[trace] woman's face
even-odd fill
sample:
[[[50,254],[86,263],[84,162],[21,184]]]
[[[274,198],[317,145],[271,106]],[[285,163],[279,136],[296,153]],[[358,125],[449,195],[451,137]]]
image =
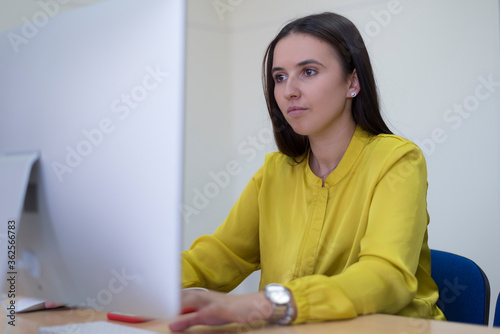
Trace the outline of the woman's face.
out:
[[[272,74],[275,82],[274,95],[280,109],[287,121],[296,133],[309,136],[310,139],[319,138],[323,136],[331,136],[338,128],[354,123],[351,112],[352,92],[359,93],[357,77],[355,73],[345,76],[335,50],[327,43],[317,38],[307,34],[298,33],[282,38],[277,44],[274,51]]]

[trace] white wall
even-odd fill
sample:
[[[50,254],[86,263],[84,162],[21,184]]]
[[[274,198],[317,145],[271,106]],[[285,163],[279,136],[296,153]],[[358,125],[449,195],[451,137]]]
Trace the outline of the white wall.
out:
[[[430,246],[464,255],[476,261],[489,276],[492,289],[492,314],[500,286],[500,268],[496,259],[500,246],[496,241],[500,235],[500,140],[499,127],[500,84],[484,88],[483,79],[500,82],[499,46],[499,9],[497,0],[468,1],[464,0],[349,0],[188,0],[186,129],[185,222],[184,244],[186,249],[198,235],[212,232],[223,220],[245,185],[263,161],[265,153],[276,150],[269,137],[269,124],[261,87],[261,62],[265,47],[287,20],[314,12],[335,11],[352,19],[366,38],[378,81],[384,110],[393,130],[419,143],[427,157],[429,177]],[[0,30],[24,23],[22,17],[30,19],[41,8],[36,0],[0,0]],[[258,283],[258,273],[242,285],[236,292],[256,291]],[[60,12],[97,1],[93,0],[74,0],[60,8]],[[464,104],[473,111],[464,110],[461,116],[452,109]],[[211,175],[230,175],[215,182]],[[208,194],[214,198],[197,195],[198,191]]]

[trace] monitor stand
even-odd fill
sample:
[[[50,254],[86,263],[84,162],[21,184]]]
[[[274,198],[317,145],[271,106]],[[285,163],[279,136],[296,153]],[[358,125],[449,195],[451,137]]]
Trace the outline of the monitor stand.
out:
[[[39,158],[39,152],[28,152],[26,153],[0,155],[0,274],[2,278],[4,275],[15,277],[17,273],[17,267],[16,256],[18,253],[16,246],[16,238],[19,228],[19,222],[23,209],[28,185],[33,167]],[[0,285],[1,291],[4,291],[4,285],[8,280],[2,279]]]

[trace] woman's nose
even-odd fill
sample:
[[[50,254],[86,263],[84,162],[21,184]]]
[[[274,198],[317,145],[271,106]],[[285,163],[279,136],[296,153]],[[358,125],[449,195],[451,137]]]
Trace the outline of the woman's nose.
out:
[[[286,98],[289,99],[295,99],[299,97],[300,97],[300,90],[297,81],[293,78],[288,78],[285,84],[285,89],[284,93]]]

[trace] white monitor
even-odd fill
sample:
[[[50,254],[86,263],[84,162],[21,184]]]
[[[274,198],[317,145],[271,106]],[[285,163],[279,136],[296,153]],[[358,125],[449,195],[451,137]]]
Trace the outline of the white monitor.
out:
[[[20,27],[0,33],[0,267],[4,292],[14,291],[15,298],[25,296],[102,310],[120,311],[157,318],[170,318],[179,312],[180,274],[182,175],[185,29],[185,4],[183,0],[107,0],[56,16],[61,1],[46,2],[34,16]]]

